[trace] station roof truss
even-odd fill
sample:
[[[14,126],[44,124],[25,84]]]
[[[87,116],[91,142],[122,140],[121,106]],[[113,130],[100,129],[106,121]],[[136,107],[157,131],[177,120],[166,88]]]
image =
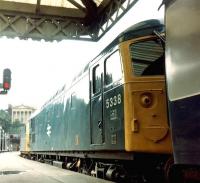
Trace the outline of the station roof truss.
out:
[[[26,39],[30,38],[35,40],[39,40],[43,39],[49,41],[69,39],[92,41],[98,41],[128,10],[136,4],[138,0],[0,0],[0,37],[5,36],[11,38],[19,37],[21,39]]]

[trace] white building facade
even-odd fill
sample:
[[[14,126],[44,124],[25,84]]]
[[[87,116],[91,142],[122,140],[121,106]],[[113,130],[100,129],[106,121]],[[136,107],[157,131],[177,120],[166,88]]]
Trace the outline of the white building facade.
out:
[[[12,123],[17,122],[15,121],[20,121],[18,122],[22,123],[26,124],[28,121],[31,115],[36,109],[32,107],[23,105],[18,105],[20,106],[15,106],[11,107],[11,111]]]

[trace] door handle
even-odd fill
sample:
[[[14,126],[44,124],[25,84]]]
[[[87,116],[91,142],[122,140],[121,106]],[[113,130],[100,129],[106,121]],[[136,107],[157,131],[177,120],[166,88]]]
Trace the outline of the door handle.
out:
[[[100,121],[99,119],[98,124],[99,129],[102,129],[103,128],[103,124],[101,120]]]

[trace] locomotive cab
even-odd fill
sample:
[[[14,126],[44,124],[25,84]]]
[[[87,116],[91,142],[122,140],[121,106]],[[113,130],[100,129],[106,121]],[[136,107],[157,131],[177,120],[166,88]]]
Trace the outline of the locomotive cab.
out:
[[[172,150],[171,148],[170,133],[167,115],[166,90],[165,89],[165,66],[164,62],[165,52],[163,43],[161,39],[153,33],[156,30],[163,31],[163,27],[160,23],[149,28],[148,25],[144,25],[139,31],[136,31],[137,35],[136,38],[122,42],[120,46],[122,51],[122,55],[124,67],[124,117],[125,139],[125,150],[137,152],[152,153],[170,154]],[[147,23],[155,23],[153,20]],[[140,32],[142,35],[138,36]]]

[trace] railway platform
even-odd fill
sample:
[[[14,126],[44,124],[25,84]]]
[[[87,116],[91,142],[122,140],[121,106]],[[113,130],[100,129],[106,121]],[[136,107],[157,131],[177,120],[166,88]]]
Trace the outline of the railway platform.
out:
[[[0,153],[0,183],[108,183],[111,181],[107,181],[100,179],[99,179],[85,175],[74,172],[59,168],[46,164],[26,159],[23,158],[19,156],[20,152],[3,152],[5,153]]]

